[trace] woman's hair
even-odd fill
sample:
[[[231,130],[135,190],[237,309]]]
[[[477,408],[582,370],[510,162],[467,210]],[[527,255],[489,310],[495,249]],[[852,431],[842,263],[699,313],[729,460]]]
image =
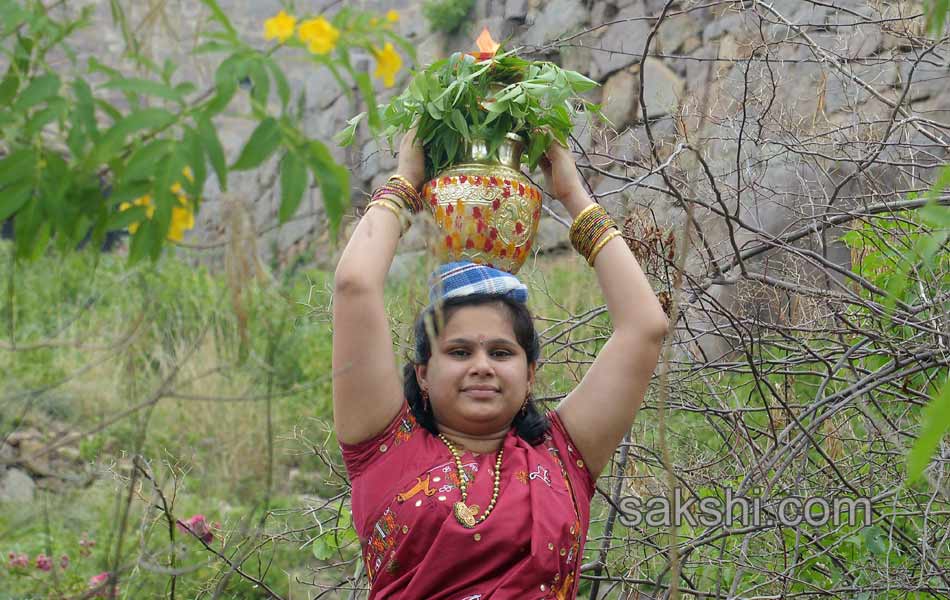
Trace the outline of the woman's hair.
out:
[[[404,392],[412,412],[418,423],[433,434],[439,433],[430,402],[424,403],[415,372],[415,365],[428,363],[432,354],[432,346],[428,329],[433,337],[438,336],[452,315],[461,308],[495,303],[501,305],[508,313],[517,342],[523,348],[529,365],[536,364],[540,354],[540,345],[531,314],[525,305],[504,295],[483,293],[450,298],[440,302],[438,311],[428,308],[420,314],[414,325],[415,351],[414,358],[404,366]],[[524,412],[519,411],[513,422],[517,435],[534,445],[540,443],[544,434],[549,430],[550,424],[546,416],[540,412],[534,402],[529,400]]]

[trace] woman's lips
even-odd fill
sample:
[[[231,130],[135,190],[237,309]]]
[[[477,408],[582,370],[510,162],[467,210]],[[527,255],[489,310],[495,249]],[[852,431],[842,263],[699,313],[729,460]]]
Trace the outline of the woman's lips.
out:
[[[471,388],[464,388],[462,391],[471,397],[479,399],[487,399],[496,396],[499,392],[497,389],[488,387],[475,387]]]

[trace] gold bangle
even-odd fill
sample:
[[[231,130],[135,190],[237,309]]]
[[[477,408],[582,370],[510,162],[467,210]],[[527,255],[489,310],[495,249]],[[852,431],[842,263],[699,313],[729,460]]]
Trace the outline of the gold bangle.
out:
[[[413,190],[418,191],[415,185],[414,185],[405,177],[401,175],[397,174],[393,174],[389,179],[391,180],[395,179],[403,182],[407,185]]]
[[[583,209],[574,219],[571,227],[569,232],[573,234],[577,227],[574,226],[580,226],[582,223],[582,219],[589,213],[594,210],[601,208],[599,204],[593,202]]]
[[[393,204],[402,210],[404,210],[410,213],[412,212],[411,206],[409,205],[408,200],[399,195],[396,191],[381,191],[377,190],[376,197],[374,201],[379,200],[385,200]]]
[[[598,242],[591,252],[588,258],[589,266],[593,267],[595,259],[605,245],[614,238],[622,235],[621,232],[615,229],[615,230],[608,233]]]
[[[407,193],[411,194],[411,198],[408,199],[409,208],[410,212],[415,213],[420,211],[425,207],[419,191],[406,177],[398,174],[394,174],[389,179],[390,182],[394,180],[399,183],[403,184],[408,188]]]
[[[410,224],[409,221],[393,201],[385,198],[379,198],[367,204],[367,210],[376,206],[380,206],[390,211],[395,215],[400,226],[400,235],[404,234],[408,229]]]
[[[574,220],[575,222],[585,216],[589,212],[598,208],[603,208],[598,203],[593,202],[583,209],[577,216]]]
[[[592,203],[583,209],[574,220],[570,228],[569,237],[575,249],[584,256],[588,255],[597,239],[607,230],[616,225],[604,207],[596,203]]]
[[[577,236],[571,241],[575,248],[582,256],[589,256],[593,248],[599,239],[606,233],[613,229],[616,229],[616,225],[610,217],[605,214],[597,216],[587,225],[578,230]]]

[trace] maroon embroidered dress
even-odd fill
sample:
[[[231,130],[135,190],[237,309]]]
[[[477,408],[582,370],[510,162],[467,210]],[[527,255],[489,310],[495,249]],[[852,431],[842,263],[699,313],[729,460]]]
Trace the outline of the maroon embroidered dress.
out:
[[[532,446],[510,431],[505,439],[499,496],[490,517],[470,530],[460,525],[451,511],[460,497],[456,464],[445,443],[417,424],[406,405],[382,434],[356,445],[340,444],[352,484],[352,509],[354,524],[361,541],[365,565],[372,585],[370,599],[435,600],[573,599],[577,594],[579,569],[589,521],[594,481],[555,411],[549,413],[552,427],[540,445]],[[469,482],[467,504],[478,506],[477,518],[491,499],[496,453],[476,455],[465,451],[460,459]]]

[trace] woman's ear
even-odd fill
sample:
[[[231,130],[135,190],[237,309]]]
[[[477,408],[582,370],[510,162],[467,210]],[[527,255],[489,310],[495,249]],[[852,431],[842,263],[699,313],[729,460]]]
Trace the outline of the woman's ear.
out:
[[[533,387],[535,380],[536,363],[530,363],[528,366],[528,382],[529,388]]]
[[[414,367],[418,386],[422,390],[427,390],[426,378],[427,380],[427,364],[416,364]]]

